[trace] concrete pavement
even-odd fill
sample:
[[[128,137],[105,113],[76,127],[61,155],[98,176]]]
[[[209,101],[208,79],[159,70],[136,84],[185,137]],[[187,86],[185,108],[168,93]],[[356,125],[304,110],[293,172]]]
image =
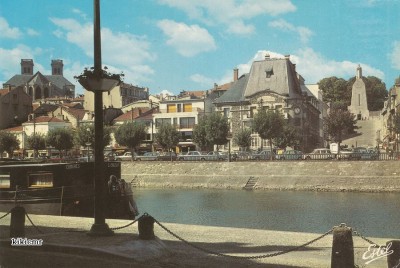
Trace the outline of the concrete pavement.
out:
[[[10,245],[9,230],[10,215],[0,220],[1,256],[1,267],[278,267],[330,267],[332,240],[332,235],[328,235],[307,247],[279,256],[268,258],[261,258],[239,259],[216,256],[201,251],[177,239],[156,224],[154,226],[155,240],[139,240],[137,223],[126,228],[115,231],[115,235],[108,237],[91,237],[86,234],[93,223],[93,218],[66,217],[39,215],[29,215],[38,229],[31,226],[26,219],[26,237],[32,239],[43,239],[43,246],[33,247],[16,247]],[[290,249],[317,238],[322,234],[314,233],[300,233],[266,230],[220,227],[162,223],[167,228],[195,246],[208,250],[230,255],[241,256],[259,256]],[[355,256],[356,264],[365,267],[387,267],[385,258],[381,258],[366,265],[366,260],[361,257],[368,249],[368,243],[354,236]],[[123,226],[131,221],[125,220],[106,220],[111,228]],[[370,238],[374,242],[384,245],[390,239]]]

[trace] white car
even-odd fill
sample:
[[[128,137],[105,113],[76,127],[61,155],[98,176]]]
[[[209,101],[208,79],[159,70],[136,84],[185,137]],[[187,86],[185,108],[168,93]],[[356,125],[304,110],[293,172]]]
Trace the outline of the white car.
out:
[[[130,152],[125,152],[123,155],[117,156],[114,158],[118,161],[129,161],[134,160],[136,159],[132,159],[132,153]],[[134,153],[134,157],[136,157],[136,153]]]

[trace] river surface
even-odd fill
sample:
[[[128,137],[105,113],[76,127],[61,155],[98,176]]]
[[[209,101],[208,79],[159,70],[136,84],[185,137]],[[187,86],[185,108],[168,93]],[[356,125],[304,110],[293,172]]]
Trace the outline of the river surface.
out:
[[[263,191],[227,190],[201,189],[156,189],[134,188],[135,198],[141,214],[146,212],[161,222],[214,226],[248,228],[300,232],[323,233],[329,230],[334,226],[345,223],[366,237],[399,238],[400,234],[400,193],[366,193],[330,192]]]

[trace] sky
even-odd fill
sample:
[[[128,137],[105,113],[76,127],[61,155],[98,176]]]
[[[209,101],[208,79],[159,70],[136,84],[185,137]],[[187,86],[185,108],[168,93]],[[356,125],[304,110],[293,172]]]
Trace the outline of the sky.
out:
[[[184,90],[204,90],[213,88],[214,83],[221,84],[232,81],[234,68],[239,68],[239,76],[249,72],[253,60],[262,60],[267,52],[273,58],[289,55],[299,74],[303,76],[306,84],[314,84],[326,77],[336,76],[347,80],[355,75],[357,66],[361,65],[364,76],[376,76],[384,81],[388,90],[400,74],[400,23],[398,17],[400,0],[337,0],[333,1],[303,0],[101,0],[102,63],[113,73],[125,73],[124,82],[143,87],[148,87],[151,94],[165,93],[176,94]],[[20,59],[34,59],[34,72],[39,71],[43,74],[51,74],[50,64],[52,59],[62,59],[64,63],[64,76],[77,87],[75,92],[82,95],[85,91],[72,76],[78,75],[87,67],[93,66],[93,0],[74,0],[64,1],[42,0],[37,1],[23,0],[0,0],[0,81],[1,85],[16,74],[20,74]]]

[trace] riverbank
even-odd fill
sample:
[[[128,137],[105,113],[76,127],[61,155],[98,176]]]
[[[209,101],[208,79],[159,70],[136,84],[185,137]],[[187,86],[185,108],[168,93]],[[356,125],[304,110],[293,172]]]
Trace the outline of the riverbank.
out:
[[[197,249],[177,239],[154,223],[154,230],[157,240],[139,240],[138,235],[138,227],[137,223],[125,228],[116,230],[114,236],[104,237],[91,237],[86,234],[93,223],[93,218],[64,217],[41,215],[29,215],[36,228],[26,224],[26,239],[43,239],[43,246],[26,246],[22,247],[10,246],[9,229],[9,216],[0,220],[0,256],[0,265],[6,267],[31,267],[33,262],[35,267],[181,267],[269,267],[282,268],[305,267],[330,267],[332,248],[332,234],[328,235],[306,247],[302,247],[282,255],[266,258],[250,258],[238,259],[213,255]],[[163,226],[183,238],[192,245],[211,251],[229,255],[246,257],[266,255],[282,251],[289,250],[306,243],[322,235],[317,233],[284,232],[280,231],[195,225],[177,224],[161,222]],[[358,237],[353,237],[354,243],[355,263],[359,265],[365,265],[366,261],[362,256],[368,249],[369,244],[365,241]],[[131,221],[125,220],[107,220],[108,225],[112,228],[126,225]],[[382,258],[375,261],[366,267],[387,267],[386,258]],[[381,246],[391,239],[374,238],[367,237]],[[157,215],[153,215],[157,220]]]
[[[122,178],[131,183],[131,181],[139,187],[168,188],[203,188],[226,189],[242,189],[250,178],[257,180],[254,190],[326,191],[376,192],[400,192],[400,167],[398,161],[284,161],[234,162],[143,162],[122,162]]]

